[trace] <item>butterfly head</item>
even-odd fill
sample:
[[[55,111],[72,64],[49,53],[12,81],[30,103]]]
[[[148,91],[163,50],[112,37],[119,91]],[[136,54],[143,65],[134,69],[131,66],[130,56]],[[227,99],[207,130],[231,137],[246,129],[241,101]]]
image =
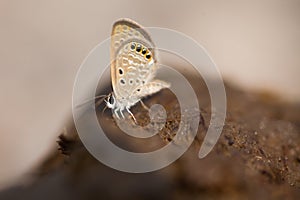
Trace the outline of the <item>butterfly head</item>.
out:
[[[107,100],[105,100],[107,107],[113,110],[117,109],[120,110],[124,110],[125,108],[129,108],[137,103],[140,99],[138,98],[123,98],[125,97],[117,98],[115,97],[114,93],[112,93],[108,96]]]
[[[108,108],[113,109],[116,107],[116,100],[113,94],[109,94],[108,98],[107,99],[106,101],[105,99],[106,104]]]

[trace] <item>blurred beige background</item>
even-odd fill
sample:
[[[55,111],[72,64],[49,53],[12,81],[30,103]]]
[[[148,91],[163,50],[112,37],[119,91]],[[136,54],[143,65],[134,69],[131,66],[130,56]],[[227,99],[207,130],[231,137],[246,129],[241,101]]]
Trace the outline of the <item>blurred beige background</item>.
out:
[[[284,98],[294,101],[300,100],[300,36],[300,1],[294,0],[262,0],[244,1],[236,0],[220,1],[216,0],[198,1],[114,1],[86,1],[54,0],[50,1],[30,0],[24,1],[0,0],[0,100],[0,188],[4,187],[18,179],[39,162],[55,144],[56,138],[66,119],[71,113],[71,99],[73,82],[77,71],[81,63],[90,50],[97,44],[108,37],[111,31],[111,25],[116,19],[124,17],[132,18],[144,26],[159,26],[177,30],[191,36],[205,47],[218,66],[224,78],[244,88],[253,89],[269,89],[278,93]]]

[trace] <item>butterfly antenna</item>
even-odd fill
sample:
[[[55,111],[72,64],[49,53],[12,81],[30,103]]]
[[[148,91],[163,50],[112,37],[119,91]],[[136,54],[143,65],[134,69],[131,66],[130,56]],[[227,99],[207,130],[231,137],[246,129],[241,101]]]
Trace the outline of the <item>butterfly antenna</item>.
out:
[[[105,98],[106,97],[109,95],[99,95],[97,96],[96,96],[92,99],[87,100],[82,103],[78,105],[76,105],[76,108],[80,107],[86,104],[96,100],[99,99],[100,99],[100,104],[97,105],[97,106],[101,104]]]
[[[100,99],[100,100],[96,102],[95,107],[97,107],[102,104],[105,100],[105,98],[109,96],[110,95],[105,95],[105,96]]]

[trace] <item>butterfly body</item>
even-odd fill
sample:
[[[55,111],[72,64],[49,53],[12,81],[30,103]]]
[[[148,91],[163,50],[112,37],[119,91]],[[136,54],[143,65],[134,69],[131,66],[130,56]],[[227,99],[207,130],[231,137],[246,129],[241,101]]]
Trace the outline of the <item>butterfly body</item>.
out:
[[[106,102],[107,106],[112,109],[115,115],[120,119],[120,114],[124,119],[123,111],[125,110],[135,119],[130,110],[132,106],[139,102],[142,98],[160,91],[161,89],[170,87],[170,84],[160,80],[153,79],[157,71],[157,67],[154,49],[154,45],[149,36],[139,25],[127,19],[123,19],[116,22],[113,27],[111,42],[111,73],[113,92]]]

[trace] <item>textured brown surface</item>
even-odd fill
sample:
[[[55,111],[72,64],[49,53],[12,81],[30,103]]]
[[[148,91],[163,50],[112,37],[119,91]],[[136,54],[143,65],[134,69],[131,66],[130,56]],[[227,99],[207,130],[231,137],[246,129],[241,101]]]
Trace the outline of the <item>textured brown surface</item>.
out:
[[[206,199],[218,198],[227,199],[296,199],[300,194],[300,104],[288,104],[277,101],[272,95],[247,93],[235,89],[230,86],[226,86],[228,109],[226,122],[221,136],[217,144],[209,155],[200,161],[197,156],[199,149],[199,143],[195,142],[181,158],[171,165],[159,171],[143,174],[130,174],[116,171],[101,164],[89,154],[79,140],[72,122],[66,129],[66,133],[59,138],[60,151],[55,150],[35,172],[35,178],[31,183],[25,186],[17,186],[5,191],[0,194],[0,199],[41,199],[97,199],[102,198],[143,199],[163,198],[184,199],[193,199],[197,198]],[[109,111],[101,114],[102,107],[99,108],[100,123],[105,123],[106,132],[113,141],[119,145],[137,149],[143,152],[163,146],[176,130],[179,116],[177,101],[167,89],[144,100],[146,104],[157,103],[163,104],[168,112],[169,121],[162,133],[164,140],[158,136],[148,140],[130,140],[119,133]],[[200,93],[199,102],[206,125],[209,124],[210,114],[210,102],[204,83],[193,87]],[[140,124],[146,124],[148,119],[145,110],[138,104],[132,110]],[[197,137],[201,144],[205,133],[205,127],[201,123]]]

